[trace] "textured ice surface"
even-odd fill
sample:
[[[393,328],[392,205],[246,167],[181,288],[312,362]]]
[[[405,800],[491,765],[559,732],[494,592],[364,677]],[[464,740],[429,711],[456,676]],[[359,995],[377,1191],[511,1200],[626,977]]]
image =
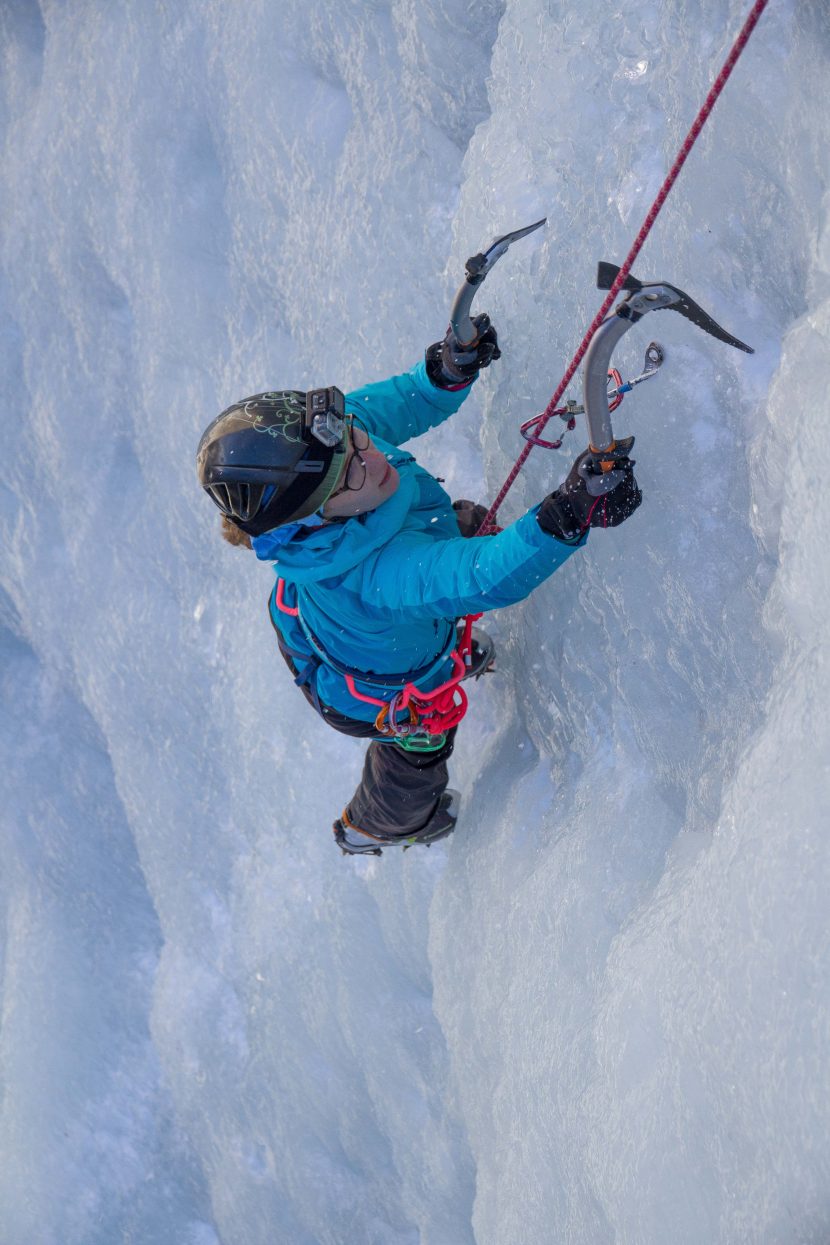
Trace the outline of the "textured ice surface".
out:
[[[264,606],[270,572],[222,543],[192,470],[200,429],[229,400],[271,385],[356,384],[408,366],[442,330],[464,258],[496,234],[548,214],[549,228],[502,259],[479,303],[497,322],[505,352],[454,422],[416,447],[458,495],[492,497],[520,448],[516,425],[543,406],[601,298],[592,286],[596,259],[621,260],[749,5],[728,0],[585,2],[423,0],[63,5],[7,0],[0,11],[2,164],[0,573],[2,896],[0,1075],[0,1245],[506,1244],[822,1241],[830,1230],[828,875],[830,508],[824,457],[830,318],[827,24],[820,5],[773,0],[634,270],[678,283],[758,353],[740,355],[666,313],[628,335],[615,361],[633,375],[652,335],[667,348],[663,373],[625,402],[616,427],[635,434],[644,506],[622,530],[593,535],[587,549],[523,606],[490,618],[500,642],[500,675],[477,689],[453,764],[466,803],[458,832],[445,846],[376,861],[342,861],[328,829],[358,777],[363,749],[316,722],[278,659]],[[504,507],[506,520],[542,497],[585,440],[581,430],[558,456],[536,452]]]

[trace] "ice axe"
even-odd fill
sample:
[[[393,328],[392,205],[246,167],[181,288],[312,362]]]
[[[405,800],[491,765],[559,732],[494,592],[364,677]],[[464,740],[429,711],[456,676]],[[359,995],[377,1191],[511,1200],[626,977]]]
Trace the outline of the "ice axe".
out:
[[[536,230],[546,223],[546,218],[541,218],[537,222],[494,239],[485,250],[467,259],[465,266],[466,277],[458,289],[450,313],[450,326],[459,344],[464,347],[472,347],[477,339],[477,330],[470,317],[470,311],[473,299],[477,290],[499,258],[506,252],[512,243]]]
[[[622,287],[627,293],[625,298],[601,324],[590,341],[583,364],[583,399],[591,449],[595,455],[594,472],[588,486],[593,495],[600,495],[611,490],[619,481],[620,473],[614,470],[615,458],[626,458],[631,443],[615,443],[610,416],[608,386],[612,353],[622,337],[651,310],[674,309],[716,339],[748,353],[754,353],[753,349],[727,332],[687,294],[678,288],[665,282],[643,283],[629,273]],[[597,286],[601,289],[610,289],[619,271],[615,265],[601,261],[598,267]]]

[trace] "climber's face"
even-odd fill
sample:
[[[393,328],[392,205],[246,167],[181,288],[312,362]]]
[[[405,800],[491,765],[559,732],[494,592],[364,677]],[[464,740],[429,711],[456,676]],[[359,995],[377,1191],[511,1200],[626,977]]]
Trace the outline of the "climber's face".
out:
[[[338,486],[325,503],[322,509],[324,518],[346,517],[374,510],[395,493],[399,483],[398,472],[381,451],[374,446],[364,428],[355,420],[348,432],[349,450]]]

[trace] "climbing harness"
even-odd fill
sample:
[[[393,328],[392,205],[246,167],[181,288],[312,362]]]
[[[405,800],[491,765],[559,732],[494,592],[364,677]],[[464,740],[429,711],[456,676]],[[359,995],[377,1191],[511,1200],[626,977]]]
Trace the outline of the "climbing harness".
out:
[[[313,655],[287,650],[293,659],[306,662],[294,681],[301,686],[308,686],[319,713],[324,713],[314,686],[319,665],[325,664],[342,676],[350,693],[357,701],[377,707],[375,723],[379,741],[394,743],[411,752],[431,752],[439,750],[446,741],[447,733],[461,721],[467,709],[468,698],[460,683],[471,677],[478,679],[488,669],[493,656],[492,642],[472,625],[482,614],[468,615],[459,630],[452,627],[449,638],[438,655],[420,669],[402,674],[379,674],[359,670],[339,661],[327,651],[301,615],[298,602],[292,606],[285,601],[285,581],[278,577],[271,599],[271,608],[296,618]],[[454,667],[449,678],[433,691],[423,691],[416,685],[433,674],[449,657]],[[379,690],[380,696],[368,695],[358,690],[356,681]]]
[[[375,724],[380,733],[392,735],[400,746],[410,751],[423,752],[433,751],[443,746],[448,731],[460,723],[468,708],[468,698],[460,683],[471,677],[477,679],[488,670],[493,651],[492,643],[472,626],[481,613],[464,617],[457,645],[450,654],[453,661],[453,672],[446,682],[429,693],[418,689],[416,676],[411,676],[405,686],[387,702],[360,695],[352,683],[348,689],[358,699],[380,706]],[[399,713],[408,713],[408,720],[399,722]]]

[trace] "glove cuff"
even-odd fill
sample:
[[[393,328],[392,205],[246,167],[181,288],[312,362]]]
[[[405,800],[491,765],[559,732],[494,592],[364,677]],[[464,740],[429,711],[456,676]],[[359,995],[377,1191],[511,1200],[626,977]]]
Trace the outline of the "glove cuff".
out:
[[[586,531],[580,524],[569,501],[560,490],[556,490],[543,500],[535,516],[542,531],[563,543],[573,546],[581,543]]]
[[[429,346],[425,353],[425,366],[428,378],[434,387],[447,391],[458,391],[469,387],[477,377],[477,372],[469,378],[450,377],[444,370],[442,360],[443,342],[438,342]]]

